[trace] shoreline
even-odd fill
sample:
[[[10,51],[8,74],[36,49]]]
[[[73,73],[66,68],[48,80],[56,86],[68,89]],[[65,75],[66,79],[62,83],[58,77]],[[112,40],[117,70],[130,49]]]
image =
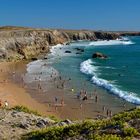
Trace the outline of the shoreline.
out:
[[[99,103],[95,103],[94,99],[90,99],[90,96],[88,101],[82,103],[82,109],[80,109],[81,100],[77,100],[77,98],[76,96],[79,91],[75,91],[75,93],[72,93],[71,91],[73,83],[68,83],[66,87],[63,89],[58,89],[56,83],[58,83],[60,84],[66,77],[63,77],[62,73],[58,76],[61,76],[62,80],[57,79],[59,80],[56,82],[54,82],[53,79],[54,77],[48,81],[42,81],[41,83],[42,87],[42,91],[38,94],[36,91],[34,94],[34,90],[30,89],[33,87],[35,89],[38,82],[35,82],[31,84],[29,84],[29,92],[33,98],[34,98],[40,102],[52,104],[50,105],[54,106],[54,99],[56,96],[59,100],[59,102],[56,113],[59,114],[60,118],[65,119],[67,118],[76,120],[76,119],[95,118],[99,116],[106,117],[106,112],[102,112],[102,108],[105,104],[106,106],[106,107],[112,110],[113,114],[115,114],[126,109],[126,110],[131,108],[135,106],[130,103],[126,103],[128,102],[121,100],[123,99],[118,98],[113,95],[109,95],[108,93],[101,89],[95,86],[99,95]],[[66,103],[64,107],[60,107],[61,99],[64,98],[65,102]],[[112,101],[109,101],[110,104],[111,102],[111,107],[108,103],[108,99],[106,98],[110,98]],[[42,68],[43,63],[40,63],[40,68]],[[125,102],[126,106],[124,109],[123,105]],[[38,76],[38,74],[35,74],[34,77]],[[114,99],[115,103],[113,102]],[[46,62],[48,61],[47,59]]]
[[[48,116],[49,115],[55,115],[55,113],[51,112],[52,113],[47,112],[47,106],[38,102],[30,96],[30,95],[26,90],[26,89],[22,87],[22,82],[14,83],[12,79],[11,81],[11,76],[13,73],[14,71],[16,75],[16,73],[14,70],[12,73],[11,68],[12,70],[14,65],[15,67],[16,63],[14,62],[1,62],[0,65],[0,70],[3,72],[0,72],[0,79],[1,83],[0,88],[0,100],[2,101],[2,105],[4,105],[4,101],[6,101],[10,104],[9,105],[10,108],[15,106],[18,105],[24,106],[30,108],[28,109],[34,110],[38,112],[42,115]],[[19,62],[17,63],[21,63],[23,62]],[[22,66],[24,65],[25,66],[23,63]]]
[[[2,92],[6,91],[7,93],[6,98],[3,98],[3,100],[7,100],[12,106],[15,105],[23,105],[33,110],[37,110],[40,113],[47,116],[48,115],[53,115],[62,119],[66,119],[68,118],[74,120],[82,120],[88,118],[96,118],[99,116],[104,117],[102,118],[106,117],[106,112],[102,112],[102,108],[104,104],[108,103],[101,98],[107,97],[111,97],[109,98],[113,99],[116,97],[113,95],[105,95],[103,94],[103,90],[101,90],[97,88],[97,92],[99,92],[99,100],[103,100],[101,102],[97,103],[96,104],[93,100],[89,100],[87,101],[82,103],[82,110],[80,106],[81,102],[82,101],[76,99],[76,94],[72,94],[70,90],[72,85],[68,85],[68,87],[66,87],[66,90],[62,89],[58,89],[54,83],[53,84],[53,79],[50,79],[46,86],[46,83],[41,81],[41,84],[41,85],[45,87],[43,90],[43,88],[40,90],[36,90],[37,86],[40,82],[34,82],[30,84],[28,84],[24,87],[25,88],[21,87],[22,83],[22,80],[19,80],[22,76],[26,70],[26,63],[25,65],[22,61],[17,63],[18,65],[16,66],[16,62],[7,63],[7,62],[3,63],[0,68],[4,68],[4,67],[9,71],[5,71],[8,73],[10,70],[10,76],[14,70],[14,72],[18,75],[15,79],[11,78],[7,84],[6,86],[1,87],[2,89],[1,90]],[[121,103],[119,105],[115,104],[107,106],[113,110],[113,114],[115,114],[119,112],[124,110],[123,106],[121,106],[121,104],[123,105],[123,101],[118,98],[116,103]],[[57,96],[59,99],[59,104],[58,102],[55,106],[54,98]],[[66,105],[65,103],[63,107],[61,105],[61,101],[60,101],[63,97],[64,98]],[[133,105],[132,106],[128,103],[125,103],[129,105],[124,109],[130,109]],[[8,68],[11,64],[13,68],[14,66],[14,69],[8,69]],[[4,77],[4,79],[9,77],[6,73]],[[60,84],[60,79],[55,82]],[[1,94],[0,96],[1,98],[3,94]],[[15,91],[18,91],[16,94]],[[18,93],[21,93],[20,96]],[[9,89],[10,93],[8,91]]]

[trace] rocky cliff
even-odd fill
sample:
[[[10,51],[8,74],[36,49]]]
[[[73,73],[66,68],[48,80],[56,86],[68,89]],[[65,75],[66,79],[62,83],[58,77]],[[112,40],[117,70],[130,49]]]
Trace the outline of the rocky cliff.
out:
[[[140,32],[118,32],[119,35],[124,36],[140,36]]]
[[[14,60],[31,59],[42,53],[50,52],[49,51],[50,46],[52,46],[58,44],[63,44],[67,42],[81,40],[90,40],[105,39],[109,40],[110,39],[114,39],[119,38],[119,34],[118,33],[106,32],[98,32],[83,30],[57,30],[37,29],[23,28],[9,27],[1,27],[0,30],[0,59],[3,59],[9,61]]]

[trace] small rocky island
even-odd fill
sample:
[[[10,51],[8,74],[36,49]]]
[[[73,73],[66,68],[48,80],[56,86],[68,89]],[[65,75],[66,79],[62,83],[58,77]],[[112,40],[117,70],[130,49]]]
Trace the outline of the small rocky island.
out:
[[[93,54],[92,57],[93,58],[94,58],[107,59],[108,57],[108,56],[99,52],[97,52]]]

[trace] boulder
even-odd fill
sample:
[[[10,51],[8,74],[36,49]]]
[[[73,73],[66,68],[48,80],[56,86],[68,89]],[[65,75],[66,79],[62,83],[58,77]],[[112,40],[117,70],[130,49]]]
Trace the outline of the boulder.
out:
[[[72,52],[68,50],[66,51],[64,52],[66,53],[70,53]]]
[[[32,62],[33,61],[39,60],[35,57],[31,58]]]
[[[41,120],[37,122],[36,126],[40,128],[44,128],[46,126],[46,122],[43,120]]]
[[[92,58],[96,58],[107,59],[109,57],[101,53],[97,52],[93,54],[92,57]]]
[[[29,127],[30,126],[26,123],[22,123],[18,126],[23,129],[28,129]]]
[[[80,52],[76,52],[76,54],[83,54]]]
[[[48,59],[48,57],[46,56],[44,56],[44,59]]]
[[[68,42],[64,45],[70,45],[70,42]]]
[[[74,123],[70,120],[68,119],[67,119],[63,121],[65,123],[69,125]]]
[[[84,49],[79,48],[75,48],[75,50],[82,52],[84,52]]]

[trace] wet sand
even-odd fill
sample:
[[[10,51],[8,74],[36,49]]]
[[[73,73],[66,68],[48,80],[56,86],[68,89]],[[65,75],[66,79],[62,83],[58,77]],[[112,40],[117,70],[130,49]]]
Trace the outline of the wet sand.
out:
[[[2,105],[4,105],[5,100],[6,101],[10,104],[9,105],[10,108],[17,105],[22,105],[27,107],[30,109],[38,111],[40,114],[45,115],[53,115],[56,114],[52,112],[52,113],[47,112],[47,106],[43,104],[40,103],[32,98],[29,93],[28,94],[26,90],[26,86],[27,85],[23,86],[21,78],[25,71],[26,62],[16,62],[18,63],[10,62],[1,62],[0,65],[0,100],[2,101]]]
[[[1,83],[0,86],[0,98],[3,102],[6,100],[9,102],[10,106],[18,105],[22,105],[26,106],[31,109],[35,110],[44,115],[54,115],[62,119],[70,119],[74,120],[79,119],[87,119],[101,117],[107,117],[107,110],[111,111],[112,114],[114,114],[121,111],[129,109],[134,107],[135,106],[118,98],[113,95],[105,93],[103,90],[96,88],[96,95],[93,89],[93,93],[91,99],[89,94],[87,94],[87,96],[88,100],[84,101],[79,99],[77,99],[77,92],[79,92],[82,88],[77,91],[72,91],[72,80],[68,81],[68,78],[60,77],[60,75],[56,75],[50,74],[49,76],[50,78],[43,81],[39,80],[29,83],[25,81],[24,81],[26,70],[26,64],[28,63],[23,62],[20,62],[16,63],[1,63],[0,68],[2,71],[0,74],[0,79]],[[62,86],[62,81],[66,80],[67,78],[67,82],[65,82],[64,87],[63,89]],[[98,98],[98,102],[95,102],[95,94]],[[105,110],[103,112],[103,106],[105,106]],[[55,101],[55,97],[57,97],[57,101]],[[7,80],[4,83],[3,80]],[[36,73],[35,77],[38,76]],[[124,104],[125,102],[125,106],[124,108]],[[47,65],[46,68],[47,70]]]

